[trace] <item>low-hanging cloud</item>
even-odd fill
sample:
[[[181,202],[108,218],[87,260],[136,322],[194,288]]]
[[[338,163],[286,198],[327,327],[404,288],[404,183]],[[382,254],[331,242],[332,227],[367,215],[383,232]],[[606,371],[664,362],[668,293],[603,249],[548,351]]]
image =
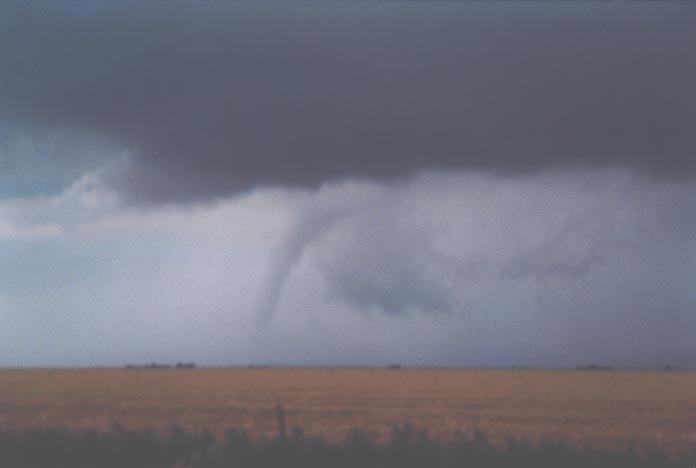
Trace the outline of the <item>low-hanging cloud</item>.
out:
[[[314,2],[148,3],[132,2],[31,4],[4,2],[0,8],[0,130],[4,127],[38,136],[57,131],[99,139],[106,148],[128,151],[131,163],[112,174],[110,185],[137,202],[209,199],[265,185],[311,187],[346,178],[393,179],[427,169],[480,169],[502,174],[527,173],[546,168],[595,168],[622,167],[657,176],[693,176],[696,172],[694,127],[696,103],[696,5],[684,3],[509,4],[477,2]]]
[[[406,183],[348,183],[327,185],[318,191],[264,190],[214,203],[184,207],[135,209],[112,205],[112,194],[94,189],[93,180],[83,180],[52,200],[0,201],[0,253],[0,328],[6,365],[95,364],[189,359],[219,365],[255,362],[329,364],[419,363],[425,365],[574,365],[588,361],[618,365],[693,366],[696,230],[693,217],[678,217],[673,210],[692,206],[696,195],[694,184],[645,184],[643,179],[616,173],[591,173],[508,178],[479,174],[422,175]],[[272,307],[259,309],[259,299],[272,289],[277,292]],[[297,236],[295,220],[313,221]],[[275,262],[290,245],[287,261]],[[528,266],[514,270],[522,257]],[[270,275],[268,265],[282,265]],[[260,324],[265,335],[254,334]]]
[[[481,175],[423,176],[408,184],[346,184],[327,186],[296,205],[297,214],[275,252],[257,314],[263,327],[269,324],[279,305],[281,294],[300,263],[314,267],[326,283],[331,297],[358,310],[396,315],[415,313],[457,314],[468,315],[475,292],[484,283],[539,282],[590,277],[625,252],[636,252],[640,241],[645,241],[649,224],[659,212],[651,210],[648,217],[640,210],[641,197],[662,193],[655,188],[644,190],[637,186],[637,180],[617,174],[593,175],[585,173],[565,176],[553,175],[521,178],[515,181]]]

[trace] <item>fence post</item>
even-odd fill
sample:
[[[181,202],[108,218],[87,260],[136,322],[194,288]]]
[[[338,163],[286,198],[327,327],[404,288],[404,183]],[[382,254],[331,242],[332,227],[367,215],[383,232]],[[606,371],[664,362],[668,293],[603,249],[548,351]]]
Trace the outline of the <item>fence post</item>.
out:
[[[276,407],[276,416],[278,428],[278,438],[285,439],[286,437],[286,429],[285,416],[284,409],[282,405],[278,404]]]

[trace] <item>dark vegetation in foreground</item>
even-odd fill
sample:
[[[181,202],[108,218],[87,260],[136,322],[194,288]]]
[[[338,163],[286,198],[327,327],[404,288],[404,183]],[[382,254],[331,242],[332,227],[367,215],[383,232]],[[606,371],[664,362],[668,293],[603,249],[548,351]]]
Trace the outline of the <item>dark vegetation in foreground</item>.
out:
[[[623,468],[692,468],[696,462],[696,450],[688,455],[673,457],[657,452],[581,450],[558,444],[533,445],[520,441],[510,441],[503,447],[494,446],[480,433],[469,437],[461,436],[447,442],[430,439],[425,432],[407,426],[394,429],[391,440],[380,445],[362,433],[354,432],[341,443],[332,444],[322,439],[303,435],[299,430],[268,440],[251,440],[243,432],[229,431],[221,441],[208,434],[190,434],[174,427],[167,437],[158,437],[149,432],[130,432],[117,427],[107,433],[90,431],[75,433],[60,430],[0,431],[0,466],[10,468],[207,468],[240,467],[319,468],[378,467],[383,468],[438,467],[508,468],[512,467],[559,468],[602,467]]]

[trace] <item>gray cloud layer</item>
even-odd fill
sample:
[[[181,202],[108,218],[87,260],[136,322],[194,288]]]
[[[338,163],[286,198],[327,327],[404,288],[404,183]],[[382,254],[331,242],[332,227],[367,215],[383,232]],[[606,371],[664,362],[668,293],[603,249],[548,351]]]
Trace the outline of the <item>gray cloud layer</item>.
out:
[[[106,145],[131,151],[132,163],[113,177],[112,184],[140,201],[203,199],[262,185],[312,186],[353,176],[383,179],[403,176],[425,169],[473,168],[508,174],[554,167],[625,167],[658,176],[693,176],[696,172],[696,53],[696,5],[679,3],[608,3],[360,2],[129,3],[3,4],[0,8],[0,125],[37,134],[55,129],[100,138]]]

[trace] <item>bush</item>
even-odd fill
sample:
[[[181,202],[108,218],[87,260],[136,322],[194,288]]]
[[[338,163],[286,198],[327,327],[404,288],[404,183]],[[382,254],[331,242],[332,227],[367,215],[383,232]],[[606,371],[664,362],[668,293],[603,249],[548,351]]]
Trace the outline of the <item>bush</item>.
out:
[[[633,449],[622,452],[592,449],[580,450],[560,444],[531,445],[524,441],[511,440],[503,447],[493,446],[481,432],[469,437],[461,435],[447,442],[430,439],[426,431],[407,426],[395,427],[390,442],[380,445],[363,433],[354,430],[342,443],[332,444],[320,438],[306,436],[294,429],[289,436],[262,440],[252,440],[243,432],[230,430],[222,440],[216,440],[210,433],[190,434],[179,428],[173,428],[167,437],[157,437],[146,431],[126,431],[118,426],[105,433],[86,431],[78,433],[58,430],[0,431],[1,466],[11,468],[165,468],[183,467],[200,468],[228,468],[241,467],[264,468],[279,467],[326,468],[378,467],[383,468],[449,467],[498,468],[520,467],[549,468],[651,468],[692,467],[696,461],[696,451],[688,455],[673,457],[657,452],[641,453]]]

